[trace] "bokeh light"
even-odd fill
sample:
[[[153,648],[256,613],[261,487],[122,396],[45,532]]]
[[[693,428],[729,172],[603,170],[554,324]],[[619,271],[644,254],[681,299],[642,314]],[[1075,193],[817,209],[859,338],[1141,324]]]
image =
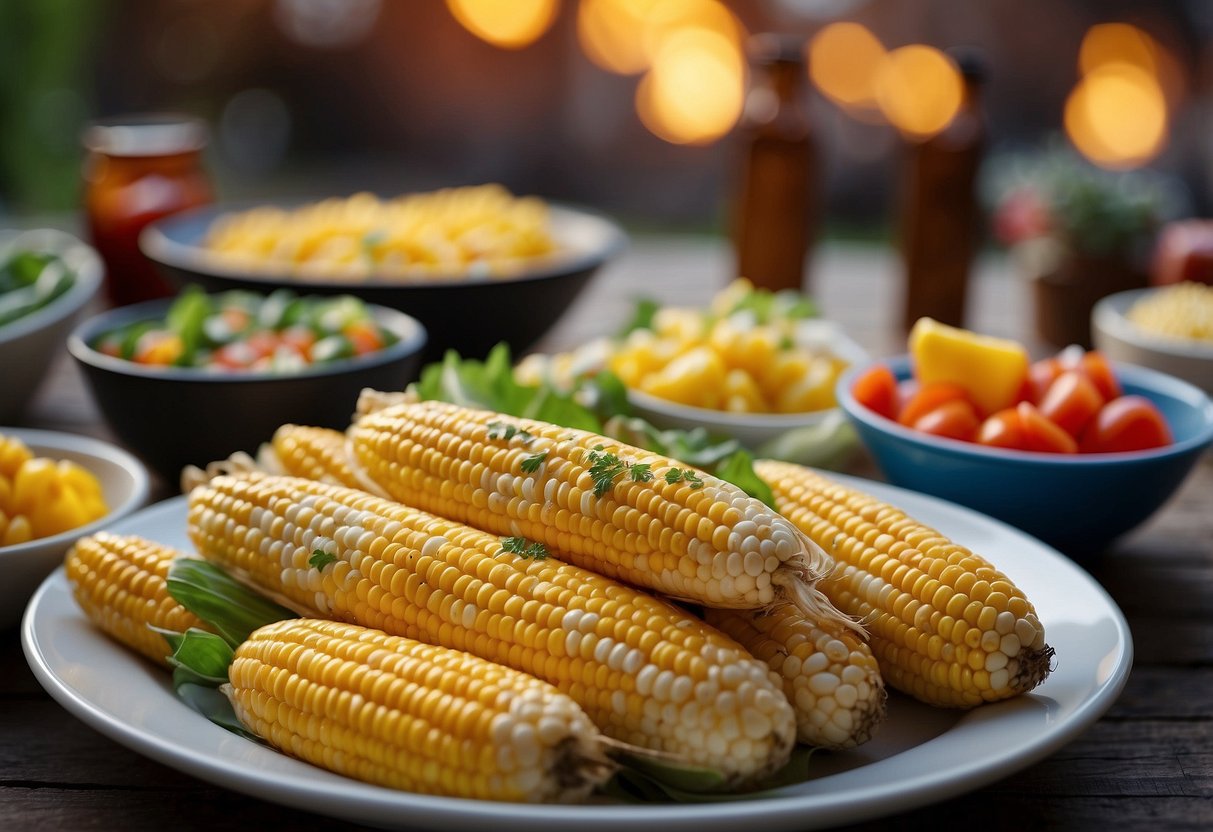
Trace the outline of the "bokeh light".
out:
[[[1165,96],[1155,76],[1141,67],[1129,63],[1113,62],[1102,64],[1087,74],[1075,88],[1066,102],[1064,118],[1067,135],[1081,153],[1096,164],[1113,169],[1126,169],[1140,166],[1155,157],[1164,145],[1167,134],[1168,116]]]
[[[1109,63],[1125,63],[1137,67],[1150,74],[1156,74],[1158,45],[1150,35],[1135,26],[1125,23],[1105,23],[1092,26],[1085,35],[1080,48],[1078,61],[1080,74],[1086,75]]]
[[[875,82],[876,99],[884,116],[905,135],[916,140],[925,140],[946,128],[958,112],[963,101],[963,82],[958,68],[950,58],[939,50],[929,46],[916,44],[902,47],[887,53],[877,70]]]
[[[448,8],[461,25],[480,38],[493,45],[508,49],[519,49],[530,45],[550,28],[559,9],[559,0],[446,0]]]
[[[691,27],[669,34],[653,58],[652,69],[642,78],[636,93],[637,110],[644,125],[657,136],[672,143],[698,145],[712,142],[724,135],[734,126],[742,111],[745,87],[745,62],[738,45],[720,32]]]
[[[846,22],[828,24],[811,41],[808,48],[809,77],[822,93],[848,111],[863,110],[876,111],[876,75],[886,52],[880,41],[862,24]]]
[[[664,0],[580,0],[577,16],[577,33],[580,44],[587,57],[601,68],[620,74],[637,74],[648,68],[650,61],[643,38],[638,35],[655,10]]]

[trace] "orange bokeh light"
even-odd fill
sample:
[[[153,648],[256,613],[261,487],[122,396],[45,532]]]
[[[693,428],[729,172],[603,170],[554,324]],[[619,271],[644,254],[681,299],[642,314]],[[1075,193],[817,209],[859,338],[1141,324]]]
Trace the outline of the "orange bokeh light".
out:
[[[559,0],[445,0],[448,8],[459,23],[478,37],[498,47],[510,49],[518,49],[528,46],[549,29],[559,9]]]
[[[670,143],[698,145],[710,143],[727,133],[737,121],[742,111],[745,87],[745,62],[737,44],[720,32],[691,27],[673,32],[665,38],[653,58],[651,70],[643,77],[636,92],[636,107],[641,120],[649,130]]]
[[[1102,63],[1086,74],[1075,88],[1066,102],[1064,118],[1067,135],[1081,153],[1099,166],[1118,169],[1138,167],[1155,157],[1162,148],[1167,137],[1168,117],[1165,95],[1155,76],[1139,66],[1124,62]]]
[[[1158,45],[1151,36],[1137,27],[1124,23],[1105,23],[1092,26],[1084,36],[1079,53],[1078,63],[1080,73],[1086,75],[1109,63],[1126,63],[1137,67],[1150,74],[1156,74]]]
[[[809,75],[814,84],[830,99],[847,109],[873,110],[877,108],[876,93],[876,76],[886,52],[880,41],[865,27],[859,23],[839,22],[827,25],[811,41],[808,48]]]
[[[650,61],[643,39],[639,34],[655,9],[664,0],[580,0],[577,16],[577,35],[583,50],[590,60],[602,68],[620,74],[637,74],[648,68]]]
[[[908,137],[918,140],[929,138],[947,127],[960,109],[963,99],[963,83],[959,70],[951,59],[939,50],[925,45],[909,45],[888,52],[879,65],[874,83],[877,102],[886,119]]]

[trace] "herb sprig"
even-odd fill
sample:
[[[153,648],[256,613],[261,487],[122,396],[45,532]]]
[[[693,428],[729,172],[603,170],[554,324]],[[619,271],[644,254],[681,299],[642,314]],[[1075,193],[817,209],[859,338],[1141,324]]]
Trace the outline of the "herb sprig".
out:
[[[681,481],[688,483],[692,489],[698,489],[703,487],[704,483],[702,479],[695,471],[688,469],[671,468],[667,470],[664,476],[665,481],[670,484],[675,484]]]
[[[614,454],[604,451],[604,446],[598,444],[586,457],[591,464],[589,472],[594,484],[594,493],[596,497],[602,497],[610,490],[620,476],[627,474],[633,482],[650,482],[653,477],[650,464],[642,463],[627,463]]]
[[[501,538],[502,548],[497,554],[507,553],[514,554],[525,559],[545,560],[550,554],[545,544],[541,542],[531,541],[524,537],[510,536]]]
[[[340,559],[335,555],[320,549],[315,549],[308,561],[310,567],[318,570],[322,570],[330,564],[335,562]]]

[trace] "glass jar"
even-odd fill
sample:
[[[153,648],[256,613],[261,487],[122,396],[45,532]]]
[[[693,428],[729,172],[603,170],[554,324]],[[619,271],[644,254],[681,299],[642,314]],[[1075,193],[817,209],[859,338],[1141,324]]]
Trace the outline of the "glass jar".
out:
[[[151,115],[94,123],[85,130],[82,141],[86,149],[84,206],[90,238],[105,262],[107,272],[105,288],[110,303],[117,306],[172,295],[173,287],[140,252],[139,237],[144,227],[163,216],[213,201],[213,191],[202,162],[202,154],[207,142],[206,126],[198,119],[169,115]]]

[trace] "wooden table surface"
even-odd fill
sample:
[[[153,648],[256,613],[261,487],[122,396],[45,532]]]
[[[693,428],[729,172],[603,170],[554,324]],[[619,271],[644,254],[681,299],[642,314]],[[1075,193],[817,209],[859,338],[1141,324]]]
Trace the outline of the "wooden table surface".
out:
[[[1118,542],[1090,571],[1120,605],[1130,623],[1135,644],[1135,666],[1120,700],[1091,728],[1057,753],[986,788],[923,809],[846,828],[858,830],[980,827],[990,829],[1213,829],[1213,458],[1207,454],[1179,494],[1145,526]],[[16,629],[0,634],[0,829],[197,830],[278,828],[333,831],[358,827],[222,790],[149,760],[106,739],[65,712],[39,686],[26,665]],[[643,293],[666,301],[700,303],[725,281],[729,259],[718,241],[697,238],[654,237],[637,240],[627,254],[603,272],[543,342],[551,350],[614,330],[625,317],[632,298]],[[889,252],[873,247],[833,245],[817,253],[810,284],[826,315],[840,321],[875,355],[893,354],[904,341],[896,326],[901,282]],[[983,261],[972,286],[969,324],[985,331],[1032,340],[1026,289],[1000,260]],[[57,364],[25,423],[109,438],[74,367],[65,359]],[[170,488],[161,482],[158,494],[168,496]]]

